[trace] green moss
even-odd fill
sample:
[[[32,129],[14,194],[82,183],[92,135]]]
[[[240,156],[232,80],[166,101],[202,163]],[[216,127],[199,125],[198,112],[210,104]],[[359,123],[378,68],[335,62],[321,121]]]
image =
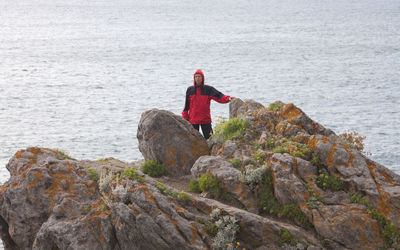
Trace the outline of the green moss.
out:
[[[279,244],[283,244],[286,243],[292,245],[296,245],[299,241],[296,239],[294,237],[287,229],[283,228],[282,228],[280,233]]]
[[[182,191],[180,192],[178,192],[178,198],[182,201],[187,202],[191,200],[189,195],[186,193]]]
[[[210,224],[209,223],[206,227],[206,230],[207,234],[208,234],[213,237],[215,237],[217,235],[218,231],[218,226],[214,223]]]
[[[215,135],[223,137],[223,141],[241,138],[244,134],[245,132],[248,127],[248,125],[246,121],[238,117],[236,117],[225,122],[218,124],[215,128]]]
[[[341,182],[337,177],[322,173],[321,171],[320,174],[316,176],[316,182],[317,186],[324,190],[328,190],[336,191],[343,190],[344,188],[343,184]]]
[[[98,181],[99,179],[99,175],[95,169],[91,168],[88,169],[89,173],[89,178],[94,181]]]
[[[269,103],[268,110],[273,111],[275,112],[280,110],[282,106],[282,105],[275,103],[271,103],[270,105]]]
[[[265,161],[266,160],[266,156],[264,152],[257,151],[253,153],[251,157],[252,157],[253,160],[257,163],[262,165]]]
[[[284,153],[288,153],[289,151],[285,148],[281,146],[279,146],[273,149],[274,154],[275,153],[279,153],[283,154]]]
[[[296,224],[305,228],[310,228],[313,226],[312,225],[308,220],[307,218],[301,210],[297,205],[292,204],[290,205],[284,205],[282,210],[279,215],[281,217],[287,218],[294,222]]]
[[[189,191],[197,193],[201,193],[202,192],[199,186],[199,184],[197,180],[191,179],[189,183]]]
[[[156,182],[155,185],[158,190],[163,194],[166,195],[170,195],[172,194],[170,190],[163,184],[159,182]]]
[[[242,165],[242,161],[241,160],[236,158],[233,158],[228,160],[236,169],[243,170],[241,169]]]
[[[145,179],[139,175],[136,169],[130,168],[125,168],[124,172],[124,176],[126,176],[131,179],[136,180],[140,182],[145,182]]]
[[[142,166],[141,167],[142,172],[151,176],[152,177],[159,177],[167,173],[164,165],[160,164],[157,160],[146,160]]]
[[[355,203],[362,204],[368,207],[369,208],[371,207],[370,203],[366,200],[359,194],[358,195],[357,193],[352,195],[350,200],[351,200],[352,203]]]
[[[303,153],[299,151],[295,150],[295,151],[290,152],[291,155],[295,157],[304,158],[305,157]]]
[[[263,185],[263,189],[258,202],[258,207],[261,213],[262,212],[272,215],[277,216],[281,210],[281,206],[274,196],[273,181],[272,174],[271,172],[268,168],[262,180]]]
[[[222,193],[222,189],[218,178],[213,176],[212,175],[207,173],[208,174],[202,174],[202,175],[199,180],[199,186],[201,191],[208,192],[214,197],[218,198],[220,197]]]

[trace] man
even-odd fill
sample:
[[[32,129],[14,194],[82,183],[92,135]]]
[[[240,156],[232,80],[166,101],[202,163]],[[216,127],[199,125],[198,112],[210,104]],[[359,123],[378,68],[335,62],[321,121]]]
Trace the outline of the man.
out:
[[[203,72],[199,69],[194,72],[194,81],[193,86],[188,87],[186,94],[186,98],[185,105],[184,109],[182,113],[182,117],[187,120],[192,124],[195,129],[199,131],[200,125],[205,139],[208,139],[211,135],[213,133],[211,124],[210,105],[211,100],[214,100],[220,103],[227,103],[235,97],[224,95],[213,87],[204,84],[204,80],[205,80]]]

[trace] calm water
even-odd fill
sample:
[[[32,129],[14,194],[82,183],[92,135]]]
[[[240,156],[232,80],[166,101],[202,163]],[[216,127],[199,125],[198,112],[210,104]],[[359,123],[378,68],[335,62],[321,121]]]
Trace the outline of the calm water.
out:
[[[9,175],[4,166],[17,150],[31,146],[39,146],[63,149],[76,159],[95,159],[112,156],[125,161],[131,161],[141,158],[135,133],[141,113],[152,108],[166,109],[179,114],[183,107],[186,87],[192,84],[192,75],[195,69],[203,68],[207,82],[223,92],[244,99],[251,98],[266,105],[276,100],[295,103],[313,119],[339,133],[355,130],[367,137],[366,146],[374,159],[400,174],[400,0],[323,1],[319,0],[281,1],[260,0],[142,1],[115,0],[111,1],[1,0],[0,5],[0,183],[6,181]],[[214,120],[219,116],[228,117],[228,106],[214,103],[212,115]]]

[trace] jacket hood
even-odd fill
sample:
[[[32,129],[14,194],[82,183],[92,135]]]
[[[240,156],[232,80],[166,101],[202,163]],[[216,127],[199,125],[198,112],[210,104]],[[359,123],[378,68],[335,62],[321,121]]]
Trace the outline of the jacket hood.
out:
[[[197,69],[194,74],[193,77],[194,80],[194,76],[197,74],[198,74],[202,75],[203,81],[202,82],[202,86],[204,86],[205,79],[204,74],[201,69]],[[196,86],[195,79],[193,82],[194,86]]]

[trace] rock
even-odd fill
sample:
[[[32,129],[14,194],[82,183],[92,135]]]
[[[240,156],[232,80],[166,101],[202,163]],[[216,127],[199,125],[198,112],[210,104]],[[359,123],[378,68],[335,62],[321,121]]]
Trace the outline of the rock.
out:
[[[245,103],[239,98],[234,98],[229,104],[229,119],[230,119],[234,118],[238,116],[238,109]]]
[[[12,174],[9,181],[3,185],[0,195],[0,222],[1,236],[7,249],[140,249],[210,249],[213,240],[206,230],[206,224],[211,223],[210,212],[216,208],[221,210],[223,216],[233,216],[237,219],[240,230],[238,237],[243,248],[250,249],[254,246],[265,248],[279,248],[280,231],[284,228],[310,246],[321,247],[318,239],[312,234],[298,227],[223,204],[217,201],[186,194],[187,198],[171,195],[177,191],[165,186],[169,193],[162,192],[157,186],[157,181],[149,177],[142,180],[123,176],[109,179],[109,188],[100,193],[96,182],[90,179],[89,173],[85,167],[88,161],[58,160],[60,154],[49,149],[31,148],[19,152],[12,158],[7,166]],[[108,164],[105,173],[118,175],[119,165],[114,169]],[[114,195],[117,188],[125,195]],[[199,222],[202,217],[203,223]]]
[[[379,233],[379,224],[367,214],[364,206],[357,204],[350,204],[346,205],[319,206],[318,210],[314,209],[312,212],[313,218],[313,223],[316,230],[322,237],[332,240],[341,244],[341,245],[351,249],[357,249],[361,247],[365,249],[378,249],[384,244],[381,236]]]
[[[359,152],[350,148],[334,139],[318,135],[310,137],[310,146],[316,154],[323,162],[327,167],[330,173],[337,176],[347,187],[351,193],[366,194],[365,198],[374,204],[372,205],[377,208],[379,212],[386,216],[398,227],[400,227],[400,177],[386,168],[368,159]]]
[[[191,171],[193,178],[198,179],[200,178],[202,174],[209,173],[213,176],[217,177],[221,184],[224,191],[231,194],[235,197],[250,211],[257,214],[257,202],[254,196],[248,186],[240,180],[241,172],[235,168],[234,168],[232,164],[226,161],[222,158],[217,156],[201,156],[192,167]]]
[[[333,131],[329,129],[324,128],[323,126],[316,122],[312,120],[300,109],[291,103],[283,105],[280,111],[281,116],[290,123],[299,127],[305,130],[308,134],[312,135],[319,134],[327,136],[331,136],[335,135]]]
[[[222,147],[217,154],[225,158],[226,159],[232,158],[233,156],[233,154],[237,148],[237,147],[236,143],[230,140],[227,140],[223,145]]]
[[[153,109],[143,113],[140,120],[137,133],[137,137],[139,141],[139,149],[146,159],[154,159],[165,165],[169,175],[174,176],[178,176],[190,174],[190,169],[195,161],[201,156],[209,154],[208,147],[206,141],[197,130],[194,129],[191,124],[182,118],[168,111]]]

